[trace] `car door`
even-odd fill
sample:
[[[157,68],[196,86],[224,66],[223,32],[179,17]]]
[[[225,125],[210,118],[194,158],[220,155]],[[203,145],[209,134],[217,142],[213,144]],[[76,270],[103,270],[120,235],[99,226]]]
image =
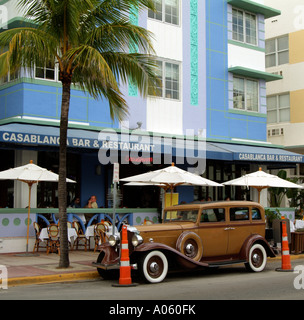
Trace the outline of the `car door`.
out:
[[[229,237],[228,244],[228,248],[227,255],[235,255],[239,254],[244,242],[248,236],[252,234],[250,219],[250,208],[246,206],[237,206],[228,208],[229,212],[228,213],[228,233]]]
[[[208,261],[212,258],[211,260],[219,258],[226,255],[227,251],[228,242],[227,221],[226,223],[227,217],[224,207],[219,207],[215,208],[202,210],[199,223],[198,234],[202,240],[203,246],[203,256],[202,260]]]

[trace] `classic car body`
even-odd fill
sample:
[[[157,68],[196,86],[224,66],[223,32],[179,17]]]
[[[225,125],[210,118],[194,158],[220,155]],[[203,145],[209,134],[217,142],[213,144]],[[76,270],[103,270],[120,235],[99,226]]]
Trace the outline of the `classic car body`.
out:
[[[186,270],[204,267],[212,267],[241,262],[245,263],[246,268],[255,272],[260,272],[266,267],[267,256],[274,257],[275,255],[265,238],[265,214],[264,209],[259,203],[243,201],[222,201],[220,202],[206,202],[199,204],[180,205],[166,208],[162,218],[162,223],[132,227],[128,227],[128,238],[130,262],[139,272],[147,282],[153,283],[160,282],[166,277],[168,271],[175,269]],[[95,264],[101,276],[105,278],[112,276],[113,270],[119,268],[119,260],[120,252],[118,235],[110,237],[109,242],[101,245],[99,256]]]

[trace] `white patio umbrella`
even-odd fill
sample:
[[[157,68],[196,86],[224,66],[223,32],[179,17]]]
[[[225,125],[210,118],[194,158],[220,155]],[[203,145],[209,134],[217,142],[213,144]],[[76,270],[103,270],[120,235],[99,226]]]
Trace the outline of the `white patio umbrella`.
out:
[[[29,190],[28,214],[27,227],[27,235],[26,252],[28,253],[29,229],[30,214],[31,192],[32,185],[41,181],[58,182],[59,177],[58,174],[52,172],[44,168],[34,165],[32,159],[29,164],[14,168],[6,170],[0,172],[0,180],[18,180],[28,184]],[[71,183],[77,183],[70,179],[65,180]]]
[[[223,183],[223,185],[245,186],[250,187],[254,187],[258,192],[258,200],[260,203],[260,193],[263,189],[271,187],[288,188],[296,188],[303,189],[304,187],[300,185],[291,182],[283,179],[277,176],[269,174],[265,172],[260,168],[258,171],[248,174],[242,176],[242,177],[231,180]]]
[[[126,178],[120,179],[120,181],[130,182],[134,182],[138,183],[143,184],[157,185],[163,188],[171,190],[171,195],[175,187],[183,185],[188,186],[203,186],[218,187],[222,187],[223,185],[207,179],[200,176],[187,171],[181,169],[177,167],[173,163],[171,166],[161,169],[155,171],[151,171],[146,173],[133,176]]]

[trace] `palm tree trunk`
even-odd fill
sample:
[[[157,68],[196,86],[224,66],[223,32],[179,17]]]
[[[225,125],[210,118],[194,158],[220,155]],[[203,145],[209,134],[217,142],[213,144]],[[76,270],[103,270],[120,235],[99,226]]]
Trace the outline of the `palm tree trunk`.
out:
[[[59,171],[58,194],[59,211],[60,231],[60,255],[59,268],[68,268],[70,263],[69,262],[68,241],[67,218],[67,190],[66,186],[67,168],[67,154],[67,140],[68,118],[69,111],[70,97],[71,82],[67,82],[62,81],[62,100],[61,111],[60,134],[59,164]]]

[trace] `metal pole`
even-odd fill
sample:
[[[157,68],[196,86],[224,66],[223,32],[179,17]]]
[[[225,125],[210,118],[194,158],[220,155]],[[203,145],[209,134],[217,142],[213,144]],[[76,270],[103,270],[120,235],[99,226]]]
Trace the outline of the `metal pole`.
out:
[[[30,218],[31,202],[31,194],[32,184],[34,183],[30,182],[28,183],[29,189],[29,193],[28,208],[28,212],[27,229],[27,234],[26,249],[26,253],[28,253],[29,236],[29,230]]]
[[[116,212],[116,203],[117,187],[117,182],[114,182],[113,197],[113,215],[112,220],[113,218],[112,222],[113,220],[112,229],[112,233],[114,236],[115,232],[115,228]]]

